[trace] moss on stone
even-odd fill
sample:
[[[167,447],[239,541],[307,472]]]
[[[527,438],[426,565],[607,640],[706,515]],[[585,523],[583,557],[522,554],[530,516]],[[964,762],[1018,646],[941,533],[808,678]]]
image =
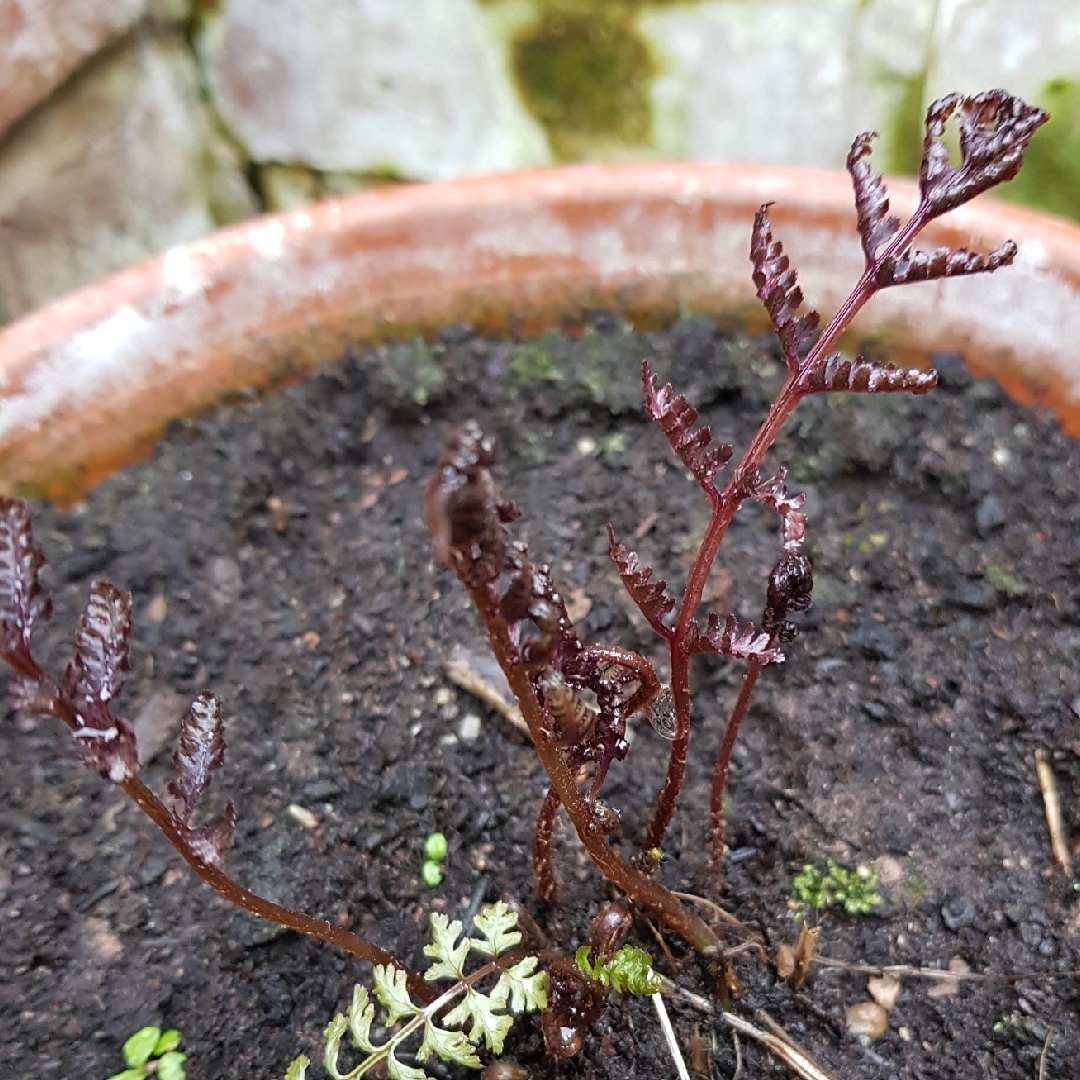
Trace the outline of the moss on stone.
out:
[[[896,105],[886,124],[885,141],[886,171],[900,175],[918,176],[921,161],[924,132],[926,73],[922,71],[913,76],[900,78],[901,91]]]
[[[650,52],[634,26],[634,3],[548,4],[538,24],[523,32],[512,45],[513,69],[525,103],[547,132],[554,154],[563,161],[587,156],[589,142],[615,142],[631,146],[648,144],[651,138],[652,116],[649,87],[657,68]]]
[[[1018,177],[1000,189],[1001,197],[1080,221],[1080,81],[1057,77],[1044,84],[1036,98],[1037,104],[1051,112],[1051,120],[1036,133],[1025,155],[1025,164]]]

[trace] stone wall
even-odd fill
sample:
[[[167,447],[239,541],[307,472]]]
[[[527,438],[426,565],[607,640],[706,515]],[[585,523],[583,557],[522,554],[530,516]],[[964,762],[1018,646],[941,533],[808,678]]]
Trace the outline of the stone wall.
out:
[[[1038,138],[1011,197],[1080,219],[1080,7],[1072,0],[654,0],[79,0],[0,0],[0,320],[15,318],[65,292],[169,246],[246,216],[372,185],[534,167],[565,160],[713,159],[840,168],[853,133],[870,128],[882,132],[878,162],[892,172],[909,173],[917,166],[924,106],[941,92],[1002,86],[1053,108],[1055,120]]]

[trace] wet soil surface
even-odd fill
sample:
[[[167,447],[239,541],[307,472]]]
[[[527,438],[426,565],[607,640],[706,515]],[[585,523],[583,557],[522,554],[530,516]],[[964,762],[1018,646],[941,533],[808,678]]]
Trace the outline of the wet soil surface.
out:
[[[260,894],[353,928],[418,967],[431,909],[459,916],[506,890],[532,904],[531,834],[546,784],[533,751],[503,719],[450,685],[443,668],[455,645],[483,656],[486,644],[457,580],[434,568],[420,514],[422,491],[451,426],[473,415],[502,439],[499,477],[524,511],[520,529],[571,599],[584,638],[643,650],[662,672],[666,656],[620,588],[607,554],[606,522],[672,581],[684,574],[706,523],[707,504],[640,409],[639,361],[647,356],[738,449],[746,445],[783,376],[769,340],[721,335],[709,320],[684,320],[662,334],[637,336],[612,317],[598,317],[579,339],[495,344],[452,330],[438,344],[369,351],[261,403],[245,402],[170,430],[151,462],[107,481],[73,512],[34,509],[56,610],[36,649],[58,671],[90,579],[104,575],[133,591],[137,636],[122,710],[140,726],[147,781],[164,793],[172,739],[189,698],[208,686],[226,701],[229,761],[211,790],[211,807],[233,798],[240,818],[227,870]],[[787,662],[764,673],[733,763],[725,905],[766,941],[770,963],[751,951],[735,957],[743,1016],[763,1008],[838,1078],[1037,1077],[1045,1049],[1045,1077],[1080,1076],[1075,969],[1080,969],[1080,897],[1052,857],[1033,755],[1043,750],[1059,782],[1066,833],[1080,837],[1080,449],[1047,416],[1019,408],[945,356],[943,386],[928,397],[819,397],[800,407],[773,456],[806,495],[817,588]],[[299,1051],[320,1060],[321,1030],[367,972],[364,964],[235,912],[198,881],[123,795],[81,765],[59,725],[10,715],[0,731],[0,1076],[104,1078],[121,1069],[121,1042],[145,1023],[180,1028],[190,1078],[278,1078]],[[885,902],[872,914],[812,913],[822,955],[852,964],[943,968],[959,960],[987,978],[951,985],[905,975],[884,1036],[864,1046],[845,1029],[845,1009],[868,999],[866,973],[817,966],[801,994],[777,979],[770,958],[798,933],[789,901],[795,874],[828,855],[847,867],[876,862]],[[738,663],[704,659],[696,669],[695,729],[688,776],[660,875],[671,888],[707,895],[707,810],[712,759],[740,682]],[[545,1061],[535,1019],[517,1022],[506,1051],[534,1077],[657,1077],[675,1074],[648,1002],[614,1002],[573,1061]],[[733,524],[707,591],[713,608],[757,619],[779,539],[772,514],[747,506]],[[630,854],[661,783],[669,745],[639,722],[628,760],[614,767],[604,793],[623,814],[623,852]],[[545,924],[554,941],[573,951],[609,892],[564,822],[556,836],[562,903]],[[729,1030],[673,1001],[680,1043],[710,1048],[713,1076],[732,1077],[737,1055]],[[707,975],[675,940],[667,957],[643,921],[631,933],[681,985],[708,995]],[[431,890],[420,881],[422,841],[435,828],[450,839],[443,883]],[[774,1055],[742,1039],[742,1078],[788,1075]]]

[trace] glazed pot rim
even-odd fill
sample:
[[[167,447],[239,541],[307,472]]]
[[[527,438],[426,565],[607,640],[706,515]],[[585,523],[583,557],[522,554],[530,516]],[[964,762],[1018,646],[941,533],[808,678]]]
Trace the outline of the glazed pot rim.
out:
[[[354,343],[433,334],[442,326],[464,322],[484,331],[529,333],[591,308],[615,308],[642,322],[692,312],[714,315],[757,313],[748,258],[750,221],[759,204],[771,201],[774,231],[792,256],[811,305],[830,314],[862,271],[850,180],[845,173],[798,168],[705,163],[651,163],[627,165],[579,165],[379,189],[250,220],[172,249],[62,298],[0,330],[0,491],[70,498],[150,446],[169,420],[207,408],[225,396],[310,371]],[[1012,237],[1020,247],[1015,266],[992,275],[890,290],[870,304],[857,325],[861,339],[881,338],[919,349],[962,351],[979,374],[992,374],[1023,401],[1052,407],[1070,433],[1080,432],[1080,226],[983,197],[930,226],[923,246],[963,246],[985,252]],[[902,216],[915,206],[918,191],[911,181],[888,180],[893,207]]]

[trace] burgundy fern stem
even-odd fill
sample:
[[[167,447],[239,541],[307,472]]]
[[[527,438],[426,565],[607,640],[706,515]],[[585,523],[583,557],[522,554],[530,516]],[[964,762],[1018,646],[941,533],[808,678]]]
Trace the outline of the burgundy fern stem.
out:
[[[768,450],[774,443],[782,427],[802,399],[811,392],[806,378],[830,354],[861,309],[880,288],[877,279],[877,267],[906,249],[934,215],[928,206],[921,203],[913,216],[866,269],[850,295],[828,324],[796,371],[789,370],[783,386],[722,495],[720,507],[716,510],[690,575],[689,588],[700,579],[696,594],[699,600],[715,555],[728,525],[749,492],[749,487]],[[718,524],[714,535],[710,535],[714,521]],[[680,624],[684,612],[680,609]]]
[[[129,723],[110,714],[111,703],[122,687],[131,633],[130,598],[107,581],[95,582],[76,633],[76,655],[58,684],[34,658],[29,645],[37,622],[49,618],[51,602],[37,575],[46,559],[34,544],[27,506],[19,500],[0,498],[0,658],[19,676],[13,686],[19,706],[56,717],[69,728],[82,750],[85,763],[122,789],[163,834],[198,876],[224,899],[255,916],[334,945],[357,958],[403,970],[411,992],[427,1003],[437,995],[426,981],[372,943],[344,929],[265,900],[232,880],[217,866],[232,838],[234,815],[230,802],[216,824],[192,828],[192,815],[201,792],[224,759],[225,747],[220,700],[206,693],[193,704],[181,731],[180,746],[173,759],[176,778],[169,786],[178,806],[172,810],[139,778],[135,736]]]
[[[533,858],[538,898],[545,904],[554,904],[558,891],[552,861],[552,843],[554,826],[560,804],[558,795],[554,787],[549,787],[538,816],[534,837]]]
[[[255,916],[287,929],[325,942],[368,963],[394,967],[404,971],[410,992],[427,1005],[438,995],[421,975],[406,967],[390,954],[363,938],[345,929],[271,902],[235,882],[215,866],[206,862],[195,853],[177,828],[173,814],[138,777],[131,777],[119,785],[160,830],[197,875],[225,900]]]
[[[656,865],[658,853],[674,814],[685,772],[690,736],[690,713],[689,660],[697,631],[696,614],[712,566],[727,529],[740,506],[746,500],[766,454],[799,402],[812,392],[807,384],[807,375],[824,362],[859,311],[880,287],[876,278],[877,266],[906,249],[934,215],[924,203],[865,270],[852,292],[798,366],[789,365],[785,381],[759,429],[719,498],[710,500],[712,508],[708,525],[688,577],[685,591],[669,639],[672,695],[676,712],[676,734],[672,744],[666,776],[642,847]],[[726,779],[727,762],[722,770]]]
[[[757,658],[752,658],[748,663],[739,695],[729,720],[715,764],[711,792],[710,817],[712,842],[711,851],[711,861],[713,868],[713,880],[718,887],[721,879],[726,846],[726,817],[723,811],[723,800],[726,790],[729,767],[734,746],[759,676],[765,664]]]
[[[282,927],[323,941],[372,964],[388,965],[404,971],[410,992],[427,1005],[438,995],[421,975],[406,967],[390,954],[363,938],[345,929],[266,900],[233,880],[216,866],[208,862],[193,850],[174,813],[135,775],[117,782],[120,788],[164,835],[194,872],[222,898],[253,915]],[[75,732],[80,728],[73,704],[54,690],[49,703],[50,711]],[[25,659],[30,662],[19,672],[48,686],[48,676],[27,653]]]
[[[720,974],[724,971],[722,952],[716,935],[704,921],[685,906],[666,888],[618,857],[603,834],[595,827],[593,814],[566,764],[546,732],[540,703],[523,665],[516,661],[508,626],[486,587],[463,577],[463,581],[482,620],[496,659],[505,674],[527,724],[538,755],[549,777],[555,797],[564,807],[582,843],[605,879],[620,889],[633,901],[649,909],[669,928],[716,965]],[[726,996],[726,981],[720,977],[718,984],[722,996]]]

